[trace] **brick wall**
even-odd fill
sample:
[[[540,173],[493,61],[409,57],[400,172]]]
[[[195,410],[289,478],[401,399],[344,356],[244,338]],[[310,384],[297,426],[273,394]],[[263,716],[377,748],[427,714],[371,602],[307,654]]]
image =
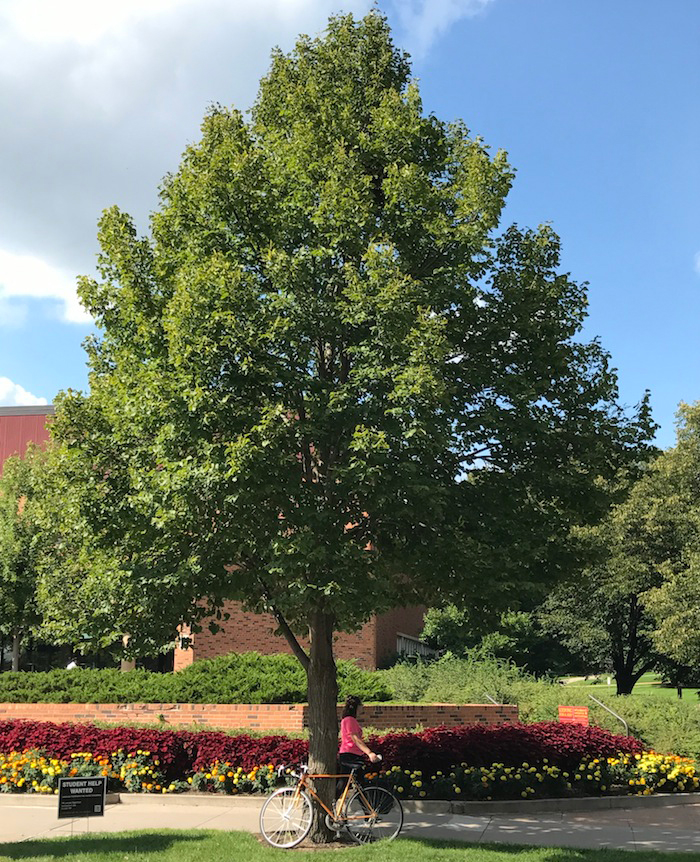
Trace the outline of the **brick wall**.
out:
[[[397,728],[413,728],[419,725],[426,727],[446,726],[451,727],[473,724],[495,725],[519,722],[518,705],[470,704],[370,704],[363,705],[360,717],[362,725],[380,729]],[[339,719],[342,711],[339,707],[338,713]]]
[[[221,624],[221,630],[214,635],[203,622],[203,631],[190,636],[190,648],[183,650],[179,648],[175,649],[174,669],[178,671],[197,660],[237,652],[257,651],[263,654],[292,653],[285,638],[273,634],[277,626],[274,616],[267,614],[256,614],[244,611],[239,602],[226,602],[223,611],[230,613],[230,618]],[[374,617],[358,631],[353,633],[338,633],[335,637],[335,656],[340,659],[353,659],[363,668],[374,669],[386,659],[394,655],[396,650],[396,636],[398,632],[417,637],[423,628],[424,607],[396,608],[387,613]],[[308,641],[300,637],[300,644],[308,649]]]
[[[409,607],[396,608],[376,617],[377,626],[375,631],[377,666],[385,665],[386,661],[394,657],[396,653],[396,639],[398,633],[418,638],[423,630],[424,618],[426,608],[422,606],[413,606]]]
[[[28,704],[0,703],[0,721],[11,719],[62,722],[102,722],[112,724],[144,724],[162,721],[169,725],[194,724],[225,729],[252,729],[263,732],[277,730],[299,733],[307,724],[307,706],[303,704],[274,704],[258,705],[236,704],[207,705],[185,704]],[[413,705],[371,704],[363,707],[361,718],[363,725],[381,729],[392,728],[412,728],[420,724],[426,727],[441,725],[456,726],[467,724],[500,724],[518,722],[518,708],[513,705],[483,705],[417,704]],[[338,717],[343,709],[338,706]]]
[[[221,630],[214,635],[203,622],[203,630],[191,636],[191,646],[188,650],[175,649],[175,670],[179,670],[196,660],[214,657],[234,652],[256,651],[266,655],[281,653],[291,654],[291,650],[285,638],[274,634],[277,624],[273,616],[269,614],[257,614],[244,611],[238,602],[226,602],[223,609],[231,618],[221,623]],[[356,633],[337,633],[335,640],[335,653],[337,658],[355,659],[360,666],[369,669],[376,668],[375,620],[372,619]],[[300,637],[300,642],[304,648],[308,648],[308,641]]]

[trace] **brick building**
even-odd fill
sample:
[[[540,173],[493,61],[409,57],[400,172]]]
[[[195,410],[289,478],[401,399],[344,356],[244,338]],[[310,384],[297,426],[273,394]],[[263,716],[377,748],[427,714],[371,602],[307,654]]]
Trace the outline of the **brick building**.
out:
[[[263,654],[292,653],[285,638],[273,634],[277,626],[273,615],[246,613],[236,602],[227,602],[225,608],[231,617],[222,624],[222,630],[213,635],[205,625],[201,632],[194,634],[183,632],[175,648],[174,669],[180,670],[199,659],[210,658],[231,652],[257,651]],[[398,654],[428,654],[433,653],[419,641],[419,637],[423,627],[424,608],[415,606],[396,609],[373,617],[358,631],[353,633],[337,633],[335,641],[335,656],[341,659],[353,659],[363,668],[376,669]],[[306,648],[309,643],[301,638],[300,643]]]
[[[336,657],[346,659],[355,659],[360,666],[373,670],[397,654],[427,654],[431,652],[418,639],[423,627],[424,607],[410,607],[396,609],[374,617],[357,632],[350,634],[339,633],[336,640]],[[229,602],[225,609],[231,616],[223,625],[223,630],[214,635],[206,628],[201,632],[186,638],[188,648],[183,648],[184,637],[180,637],[176,643],[174,659],[174,670],[182,669],[198,659],[213,657],[231,652],[257,651],[263,654],[291,652],[285,639],[274,635],[276,624],[272,616],[245,613],[237,603]],[[0,407],[0,471],[5,460],[12,455],[23,455],[30,442],[41,444],[48,440],[47,422],[54,413],[53,405],[19,407]]]

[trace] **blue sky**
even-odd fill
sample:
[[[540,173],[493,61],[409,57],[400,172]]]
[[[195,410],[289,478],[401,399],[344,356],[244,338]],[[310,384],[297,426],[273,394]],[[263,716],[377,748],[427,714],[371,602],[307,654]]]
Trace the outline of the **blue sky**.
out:
[[[674,442],[674,415],[678,402],[700,400],[700,340],[695,335],[700,317],[700,4],[693,0],[614,0],[400,0],[384,3],[397,43],[411,51],[426,109],[445,119],[461,118],[494,149],[505,148],[518,174],[503,220],[531,226],[550,221],[563,238],[563,268],[589,284],[590,314],[585,336],[599,335],[618,369],[622,402],[633,405],[649,387],[662,447]],[[87,386],[81,341],[91,328],[74,298],[74,275],[93,271],[96,223],[102,209],[114,203],[134,215],[144,231],[161,176],[176,167],[183,147],[195,138],[206,105],[213,101],[249,107],[274,44],[288,50],[299,32],[319,32],[329,14],[342,9],[361,14],[371,5],[363,0],[340,3],[323,0],[69,0],[5,0],[0,8],[0,245],[0,403],[30,403],[37,399],[51,400],[60,388]]]

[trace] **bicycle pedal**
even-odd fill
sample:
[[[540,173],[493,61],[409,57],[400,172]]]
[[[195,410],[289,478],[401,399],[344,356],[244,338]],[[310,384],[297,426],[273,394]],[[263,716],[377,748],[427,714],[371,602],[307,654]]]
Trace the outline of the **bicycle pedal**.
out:
[[[325,824],[328,829],[337,833],[341,832],[344,826],[338,821],[330,817],[327,813],[325,816]]]

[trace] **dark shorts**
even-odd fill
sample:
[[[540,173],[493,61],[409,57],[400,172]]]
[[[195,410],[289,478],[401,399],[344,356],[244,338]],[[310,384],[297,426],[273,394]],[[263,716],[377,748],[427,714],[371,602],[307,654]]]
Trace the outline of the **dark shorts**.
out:
[[[357,780],[362,783],[368,762],[366,758],[350,753],[340,753],[338,759],[338,770],[339,774],[349,774],[354,771]],[[345,779],[338,779],[336,789],[339,796],[347,783]]]

